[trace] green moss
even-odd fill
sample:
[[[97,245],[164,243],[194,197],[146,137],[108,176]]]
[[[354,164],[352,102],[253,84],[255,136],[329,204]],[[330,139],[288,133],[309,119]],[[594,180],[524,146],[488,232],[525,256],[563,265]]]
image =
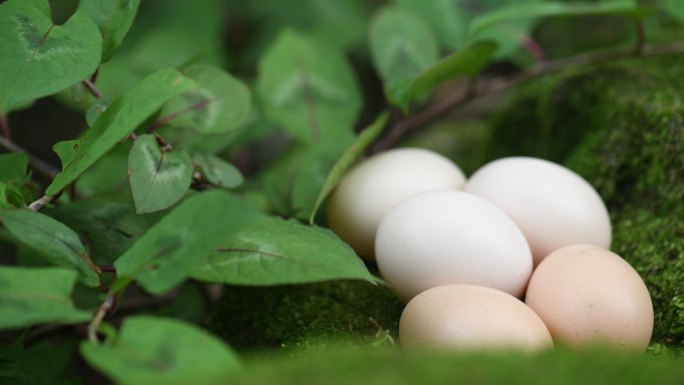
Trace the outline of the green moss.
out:
[[[630,262],[640,272],[651,292],[656,313],[654,340],[669,343],[684,343],[684,94],[680,91],[684,85],[684,59],[680,57],[631,60],[595,68],[586,68],[564,73],[526,84],[493,119],[488,151],[489,158],[511,155],[537,156],[563,163],[583,176],[594,185],[607,203],[613,221],[614,237],[612,248]]]
[[[596,384],[677,384],[684,378],[684,360],[650,355],[628,355],[606,351],[571,352],[562,349],[533,355],[512,352],[493,354],[474,353],[464,354],[430,351],[406,353],[396,349],[356,349],[328,347],[324,350],[312,351],[294,358],[289,355],[266,359],[258,358],[247,363],[243,374],[230,380],[234,384],[329,384],[468,384],[487,385],[504,384],[508,385],[527,384],[589,385]]]
[[[222,337],[234,347],[241,350],[252,350],[271,347],[306,348],[318,341],[344,338],[350,342],[363,344],[380,343],[385,335],[396,337],[398,328],[398,322],[403,306],[386,286],[376,286],[364,281],[332,281],[312,284],[263,287],[225,286],[223,295],[210,317],[209,324],[211,329]]]

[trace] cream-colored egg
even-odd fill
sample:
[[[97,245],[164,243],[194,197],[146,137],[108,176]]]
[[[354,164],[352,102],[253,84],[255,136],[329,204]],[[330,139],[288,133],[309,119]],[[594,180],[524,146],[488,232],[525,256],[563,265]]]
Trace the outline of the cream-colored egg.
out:
[[[374,241],[377,228],[384,215],[403,200],[417,193],[437,189],[461,189],[465,182],[465,176],[458,166],[442,155],[429,150],[414,148],[402,148],[387,151],[376,155],[362,162],[347,173],[331,196],[328,205],[328,225],[338,236],[351,245],[359,255],[370,260],[374,259]]]
[[[493,204],[480,197],[460,191],[440,190],[417,194],[399,204],[384,217],[378,229],[376,240],[376,259],[381,275],[400,298],[407,301],[419,293],[433,287],[448,284],[473,284],[495,288],[516,296],[522,296],[532,271],[532,258],[529,247],[522,233],[509,217]]]
[[[401,316],[399,331],[401,345],[406,348],[427,347],[450,348],[460,350],[484,350],[507,349],[537,350],[553,347],[552,338],[542,320],[520,300],[506,293],[494,289],[471,285],[447,285],[433,288],[419,294],[408,303]]]
[[[525,301],[544,321],[556,342],[578,347],[602,344],[625,350],[643,351],[648,346],[653,329],[654,315],[651,299],[647,288],[637,272],[622,258],[609,250],[593,245],[571,245],[555,251],[545,258],[535,270],[530,280]]]
[[[497,160],[487,164],[475,172],[464,187],[464,191],[478,195],[494,203],[510,216],[525,234],[533,254],[536,266],[546,255],[559,248],[570,244],[587,243],[609,248],[611,241],[611,226],[609,214],[601,198],[591,185],[574,172],[560,165],[545,160],[526,157],[511,157]]]

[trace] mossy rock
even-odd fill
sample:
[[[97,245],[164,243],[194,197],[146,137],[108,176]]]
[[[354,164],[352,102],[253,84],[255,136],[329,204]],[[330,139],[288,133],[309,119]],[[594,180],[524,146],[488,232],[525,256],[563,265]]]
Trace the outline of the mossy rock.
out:
[[[287,285],[268,287],[225,286],[222,297],[210,315],[209,324],[210,329],[224,338],[230,345],[239,350],[248,351],[278,347],[297,349],[305,349],[327,341],[345,339],[351,344],[367,345],[389,343],[397,337],[398,323],[403,305],[387,287],[363,281],[331,281],[298,285]]]
[[[678,57],[627,60],[607,65],[581,68],[530,82],[516,91],[508,104],[493,117],[488,145],[488,159],[516,155],[536,156],[560,162],[579,173],[597,188],[611,212],[614,236],[612,249],[629,261],[642,275],[651,293],[656,313],[654,340],[669,343],[684,343],[684,93],[684,57]]]

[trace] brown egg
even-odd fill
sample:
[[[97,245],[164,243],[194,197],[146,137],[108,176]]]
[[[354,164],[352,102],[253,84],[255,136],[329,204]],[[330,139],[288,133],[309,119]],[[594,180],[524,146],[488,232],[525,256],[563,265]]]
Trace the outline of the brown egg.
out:
[[[653,328],[654,315],[651,299],[647,288],[638,274],[628,263],[615,253],[595,245],[571,245],[557,250],[548,255],[534,271],[528,286],[525,302],[542,318],[556,342],[576,347],[599,345],[614,347],[622,350],[639,351],[645,350],[649,343]]]
[[[537,350],[553,347],[553,343],[550,334],[541,319],[520,300],[507,293],[491,288],[472,285],[456,284],[435,287],[418,294],[408,303],[401,316],[399,331],[401,344],[404,348],[427,347],[436,347],[460,350],[487,350],[502,349]]]

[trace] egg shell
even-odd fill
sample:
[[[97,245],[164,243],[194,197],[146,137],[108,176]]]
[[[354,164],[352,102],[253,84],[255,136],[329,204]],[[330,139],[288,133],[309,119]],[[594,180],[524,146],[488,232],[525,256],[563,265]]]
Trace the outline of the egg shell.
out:
[[[446,285],[432,288],[419,294],[408,303],[402,314],[399,327],[400,341],[402,347],[410,349],[423,346],[430,347],[445,347],[460,350],[483,350],[506,349],[538,350],[553,347],[552,338],[542,320],[528,307],[518,299],[506,293],[490,288],[471,285]]]
[[[463,190],[482,197],[494,203],[510,216],[525,234],[533,254],[535,266],[550,252],[567,245],[585,243],[609,248],[611,243],[611,226],[609,214],[601,198],[592,186],[579,175],[560,165],[545,160],[526,157],[510,157],[493,161],[478,169],[467,182]]]
[[[544,321],[556,342],[564,343],[570,346],[581,347],[597,344],[605,345],[625,350],[644,351],[649,343],[653,329],[654,316],[652,302],[647,288],[637,272],[620,256],[610,251],[594,245],[571,245],[555,251],[545,258],[535,270],[530,280],[525,301]]]
[[[459,191],[439,190],[417,194],[399,204],[384,217],[378,229],[376,240],[376,259],[381,275],[400,298],[407,301],[419,293],[433,287],[448,284],[472,284],[492,287],[516,296],[522,296],[532,271],[532,259],[529,247],[522,233],[508,216],[493,204],[477,196]]]
[[[417,148],[400,148],[381,153],[364,160],[346,174],[330,197],[327,211],[328,225],[339,237],[352,246],[359,255],[370,260],[374,260],[374,241],[377,228],[381,220],[388,211],[407,198],[420,192],[438,189],[461,189],[465,182],[465,176],[458,166],[445,157],[435,152]]]

